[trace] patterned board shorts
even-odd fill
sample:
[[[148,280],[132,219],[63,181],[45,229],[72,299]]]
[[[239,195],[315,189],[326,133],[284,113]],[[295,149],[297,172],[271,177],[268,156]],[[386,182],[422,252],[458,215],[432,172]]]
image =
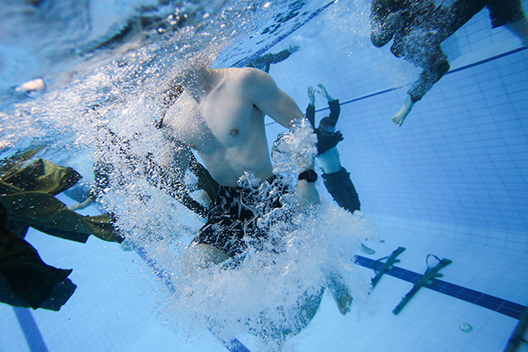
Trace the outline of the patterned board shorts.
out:
[[[268,245],[273,252],[274,239],[269,236],[269,221],[260,221],[274,210],[283,207],[281,197],[288,192],[288,188],[279,177],[274,176],[265,181],[269,187],[220,187],[218,194],[211,209],[208,213],[207,222],[201,229],[194,239],[193,243],[209,244],[225,252],[231,257],[241,256],[251,245],[256,251],[263,250]],[[285,212],[274,221],[286,221],[288,216]]]

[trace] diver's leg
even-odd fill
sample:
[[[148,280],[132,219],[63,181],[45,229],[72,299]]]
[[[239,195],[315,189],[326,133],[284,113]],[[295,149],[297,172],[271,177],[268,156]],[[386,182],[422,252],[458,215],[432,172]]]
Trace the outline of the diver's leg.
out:
[[[422,66],[423,70],[418,80],[414,82],[413,86],[409,89],[406,101],[402,107],[391,120],[396,126],[401,126],[406,118],[409,114],[416,103],[423,98],[428,91],[449,71],[450,67],[447,57],[442,51],[439,45],[426,58],[417,62],[411,60],[407,60],[418,66]]]
[[[318,292],[311,294],[306,293],[300,298],[299,303],[299,312],[300,314],[298,330],[294,332],[297,334],[312,321],[319,308],[324,292],[324,288],[321,288]]]
[[[282,306],[273,311],[273,316],[284,316],[285,322],[281,323],[272,318],[268,318],[266,314],[260,314],[262,330],[257,332],[257,336],[273,340],[279,348],[287,338],[297,335],[312,321],[316,314],[321,303],[325,288],[321,287],[316,291],[312,293],[306,292],[299,297],[295,305],[287,308]]]
[[[409,95],[406,100],[404,104],[396,114],[391,118],[391,122],[397,126],[401,126],[406,118],[409,114],[414,106],[415,102],[413,102],[411,96]]]

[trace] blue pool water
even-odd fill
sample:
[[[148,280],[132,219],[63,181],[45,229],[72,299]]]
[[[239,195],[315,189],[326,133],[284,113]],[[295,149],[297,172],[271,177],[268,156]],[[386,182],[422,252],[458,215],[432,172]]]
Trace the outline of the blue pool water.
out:
[[[17,32],[10,25],[11,40],[0,40],[1,94],[0,109],[2,156],[36,144],[47,144],[41,156],[62,165],[71,166],[83,174],[85,190],[93,181],[95,126],[105,124],[130,140],[133,151],[159,153],[167,145],[150,126],[159,112],[154,98],[168,81],[197,51],[217,55],[214,67],[243,66],[253,58],[298,44],[301,48],[287,60],[271,66],[270,75],[304,109],[308,103],[306,88],[321,82],[342,105],[338,128],[346,139],[338,145],[342,164],[349,172],[361,199],[363,219],[353,218],[335,207],[321,182],[326,219],[321,225],[314,224],[314,244],[322,233],[324,249],[310,244],[293,254],[300,264],[289,267],[289,276],[311,285],[317,281],[313,264],[328,262],[340,264],[354,290],[353,311],[342,317],[329,294],[325,294],[314,320],[298,335],[287,340],[283,351],[504,351],[528,301],[528,286],[525,276],[528,246],[528,51],[515,36],[503,28],[491,29],[487,10],[480,12],[442,45],[452,68],[415,107],[401,128],[389,121],[405,100],[406,92],[420,70],[391,54],[388,47],[376,48],[370,44],[369,1],[200,1],[196,2],[120,1],[77,1],[75,17],[57,4],[69,5],[66,1],[43,1],[40,8],[48,10],[48,17],[35,15],[24,22],[12,15],[2,26],[18,23]],[[229,276],[214,275],[190,283],[178,274],[182,251],[202,221],[130,173],[128,194],[115,189],[99,205],[80,211],[90,215],[109,209],[119,214],[122,227],[131,235],[127,246],[90,238],[86,245],[62,240],[31,229],[26,237],[47,264],[60,268],[74,268],[70,278],[79,287],[59,312],[0,306],[0,351],[209,351],[270,351],[273,345],[246,332],[236,319],[253,317],[279,293],[296,291],[276,273],[261,275],[251,266]],[[435,283],[420,290],[397,316],[391,312],[426,271],[428,254],[452,260]],[[406,248],[396,265],[367,296],[368,284],[380,262],[376,262],[401,246]],[[39,97],[28,97],[13,88],[39,76],[47,82],[47,91]],[[267,129],[270,145],[283,128],[269,119]],[[317,120],[329,114],[323,98],[316,100]],[[133,199],[148,194],[147,207],[139,208]],[[360,250],[358,239],[377,252],[370,255]],[[175,9],[188,14],[186,23],[178,23]],[[70,206],[77,201],[62,193],[58,198]],[[256,296],[263,287],[269,290],[267,296]],[[154,25],[138,25],[148,17]],[[42,27],[56,37],[43,35]],[[86,112],[96,105],[97,114]]]

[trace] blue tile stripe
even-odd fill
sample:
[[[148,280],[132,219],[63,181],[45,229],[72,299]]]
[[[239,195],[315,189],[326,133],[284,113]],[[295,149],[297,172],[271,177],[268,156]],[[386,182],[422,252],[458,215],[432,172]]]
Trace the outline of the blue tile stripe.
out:
[[[28,308],[12,307],[18,320],[20,326],[23,332],[29,348],[30,352],[48,352],[47,347],[36,322],[31,312]]]
[[[230,345],[231,346],[227,348],[232,352],[250,352],[250,350],[242,344],[239,340],[235,339],[233,340],[231,340]]]
[[[453,297],[491,310],[519,320],[526,308],[525,306],[470,289],[441,280],[433,279],[430,284],[422,286],[430,289]],[[384,274],[389,275],[414,284],[418,283],[422,279],[423,275],[401,268],[393,266],[391,270]],[[356,256],[355,263],[364,267],[375,270],[381,270],[384,263],[360,256]]]
[[[161,279],[170,292],[175,293],[176,289],[174,285],[170,279],[170,274],[157,263],[157,261],[149,256],[146,251],[143,247],[137,247],[135,249],[137,253],[153,271],[156,276]],[[252,352],[242,344],[238,339],[234,338],[228,342],[223,340],[219,338],[219,339],[230,352]],[[31,352],[37,352],[32,350]],[[213,334],[213,332],[209,329]]]
[[[165,285],[171,293],[177,293],[176,289],[171,280],[169,275],[153,258],[149,257],[146,251],[143,247],[137,247],[135,249],[137,253],[153,271],[156,276],[161,280],[162,280]]]
[[[219,338],[219,339],[230,352],[251,352],[250,350],[237,339],[232,339],[228,342],[223,340]],[[212,334],[216,336],[214,332],[213,332],[210,327],[209,330]]]

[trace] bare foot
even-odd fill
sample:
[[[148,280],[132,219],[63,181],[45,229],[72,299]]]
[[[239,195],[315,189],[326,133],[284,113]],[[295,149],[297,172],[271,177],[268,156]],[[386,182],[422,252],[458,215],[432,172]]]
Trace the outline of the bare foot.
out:
[[[350,310],[352,304],[353,298],[350,293],[349,289],[343,279],[339,274],[334,273],[329,277],[327,278],[328,282],[328,287],[337,305],[339,310],[342,315],[346,315]]]
[[[391,120],[395,125],[400,126],[401,126],[408,115],[411,111],[414,105],[415,104],[411,101],[410,97],[408,97],[405,103],[402,107]]]
[[[369,255],[372,255],[376,253],[376,251],[368,247],[362,242],[360,240],[361,247],[361,251]]]
[[[345,295],[338,297],[333,296],[335,300],[339,310],[342,315],[346,315],[350,310],[353,301],[353,297],[347,292]]]

